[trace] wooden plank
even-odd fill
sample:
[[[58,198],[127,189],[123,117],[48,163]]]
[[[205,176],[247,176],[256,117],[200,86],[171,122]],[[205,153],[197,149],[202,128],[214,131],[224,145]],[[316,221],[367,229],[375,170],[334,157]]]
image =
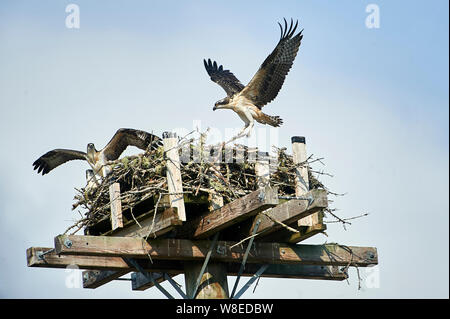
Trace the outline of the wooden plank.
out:
[[[291,265],[273,264],[268,267],[260,277],[283,278],[301,279],[320,280],[324,280],[341,281],[347,279],[348,275],[340,270],[338,266],[328,266],[306,265]],[[254,275],[263,264],[247,264],[242,276],[248,276],[250,277]],[[238,264],[230,264],[229,275],[236,275],[238,271]]]
[[[55,238],[55,249],[57,254],[92,256],[116,256],[132,258],[151,258],[157,260],[203,260],[207,255],[211,241],[194,241],[183,239],[157,239],[146,242],[141,238],[93,236],[61,235]],[[288,264],[304,264],[345,266],[349,264],[362,267],[377,264],[377,249],[372,247],[349,247],[336,244],[316,245],[299,245],[259,242],[254,242],[254,247],[248,257],[247,263]],[[211,259],[215,261],[241,263],[246,248],[239,245],[234,246],[236,242],[218,241],[216,249],[212,252]]]
[[[120,184],[118,183],[112,183],[109,187],[111,213],[110,217],[111,221],[112,230],[123,227],[122,206],[121,207],[120,192]]]
[[[130,271],[128,265],[119,257],[76,256],[71,256],[59,255],[54,252],[47,254],[41,259],[38,254],[49,250],[52,248],[36,247],[32,247],[27,250],[27,267],[54,268],[65,268],[71,265],[77,265],[79,269],[93,269],[82,273],[84,288],[96,288],[104,284],[120,277],[124,275]]]
[[[182,182],[180,167],[180,159],[178,151],[178,141],[176,133],[164,132],[163,139],[165,155],[167,159],[166,163],[167,173],[167,180],[169,196],[171,207],[176,207],[178,215],[180,220],[186,221],[186,214],[185,209]]]
[[[117,278],[133,270],[119,257],[74,256],[68,255],[59,255],[55,252],[45,255],[45,259],[39,259],[38,253],[50,250],[52,248],[42,247],[32,247],[27,250],[27,262],[29,267],[52,268],[65,268],[70,265],[76,265],[81,269],[98,269],[115,270],[113,271],[90,271],[89,275],[83,276],[84,288],[98,288],[101,277],[106,278],[114,273],[115,277]],[[263,276],[268,277],[287,278],[310,279],[335,280],[342,280],[347,278],[346,274],[340,272],[338,267],[333,266],[295,265],[271,265],[265,272]],[[184,273],[183,263],[181,262],[153,260],[153,263],[148,260],[139,260],[145,270],[154,274],[165,272],[173,276]],[[259,268],[263,264],[247,264],[242,276],[252,276]],[[227,275],[237,275],[240,266],[240,263],[227,263]],[[132,290],[143,290],[153,286],[141,279],[141,285],[147,285],[147,287],[137,287]]]
[[[182,223],[177,213],[177,208],[168,208],[161,212],[160,212],[155,215],[155,217],[153,213],[146,215],[144,219],[138,218],[139,225],[133,221],[128,227],[114,231],[103,234],[108,236],[125,237],[147,237],[151,231],[150,238],[157,237],[167,233],[175,229],[175,227],[181,225]]]
[[[30,267],[55,268],[65,268],[70,265],[77,265],[80,269],[113,270],[121,270],[129,268],[122,258],[118,257],[109,257],[87,256],[81,256],[59,255],[54,252],[46,254],[41,259],[38,254],[49,250],[52,248],[38,247],[32,247],[27,250],[27,266]]]
[[[70,265],[76,265],[81,269],[114,269],[100,271],[96,270],[83,273],[83,287],[92,289],[100,286],[120,277],[133,270],[119,257],[74,256],[66,255],[58,255],[54,252],[47,254],[44,259],[38,257],[38,253],[47,251],[51,249],[47,247],[32,247],[27,250],[27,261],[29,267],[58,268],[65,268]],[[322,266],[296,265],[271,265],[262,276],[268,277],[287,278],[314,279],[329,280],[343,280],[347,278],[347,275],[339,271],[338,267]],[[152,263],[148,260],[144,260],[143,267],[153,275],[155,280],[160,283],[164,280],[161,271],[168,273],[172,277],[183,273],[183,263],[155,261]],[[132,290],[144,290],[153,286],[151,282],[139,273],[132,273]],[[248,264],[242,276],[252,276],[259,268],[261,264]],[[227,263],[226,270],[228,275],[236,275],[239,268],[239,264]]]
[[[257,215],[254,219],[252,224],[244,225],[235,231],[236,238],[245,238],[251,235],[253,228],[258,220],[260,220],[260,225],[259,223],[257,241],[274,233],[281,230],[283,234],[286,233],[284,228],[279,222],[288,225],[295,223],[300,219],[320,211],[328,206],[327,193],[325,190],[315,189],[305,194],[308,198],[310,195],[313,200],[311,206],[307,200],[290,200],[280,204],[264,212]],[[281,240],[282,243],[287,241]]]
[[[177,237],[182,238],[188,238],[201,239],[209,237],[217,232],[254,215],[268,208],[276,206],[278,203],[277,188],[266,187],[255,191],[247,195],[235,200],[219,209],[213,211],[184,224],[177,229]]]

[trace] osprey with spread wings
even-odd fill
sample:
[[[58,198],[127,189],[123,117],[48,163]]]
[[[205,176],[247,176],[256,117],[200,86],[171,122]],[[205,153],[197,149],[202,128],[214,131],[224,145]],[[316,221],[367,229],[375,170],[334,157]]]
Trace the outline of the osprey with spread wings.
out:
[[[218,66],[216,62],[213,62],[204,60],[204,66],[212,81],[220,85],[227,93],[228,96],[216,102],[213,110],[222,109],[230,109],[236,112],[245,123],[245,126],[235,138],[242,137],[246,129],[248,129],[247,136],[249,137],[255,121],[277,127],[283,123],[282,119],[278,116],[271,116],[266,114],[261,111],[262,107],[273,100],[277,95],[280,90],[297,54],[302,38],[302,31],[294,35],[298,24],[298,20],[294,25],[292,19],[289,28],[286,19],[284,19],[284,27],[279,23],[281,31],[281,36],[277,45],[273,51],[265,60],[249,83],[245,86],[228,70],[224,70],[222,65]]]
[[[162,140],[158,137],[152,134],[140,130],[121,128],[115,134],[106,146],[98,152],[92,142],[87,145],[87,152],[65,149],[56,149],[48,152],[36,160],[33,164],[35,170],[43,175],[47,174],[52,170],[68,161],[75,160],[86,160],[92,168],[95,175],[99,175],[105,177],[111,172],[111,168],[108,164],[108,161],[112,161],[118,159],[128,146],[134,146],[144,150],[151,149],[153,150],[162,145]]]

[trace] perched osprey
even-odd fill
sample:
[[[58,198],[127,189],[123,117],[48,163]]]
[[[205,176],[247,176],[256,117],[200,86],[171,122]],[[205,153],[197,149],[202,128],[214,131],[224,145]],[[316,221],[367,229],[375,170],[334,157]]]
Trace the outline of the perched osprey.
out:
[[[218,66],[214,60],[213,64],[210,59],[204,61],[204,66],[212,81],[220,85],[227,92],[227,97],[216,102],[213,110],[220,109],[230,109],[236,112],[245,123],[245,127],[240,132],[234,139],[244,136],[245,129],[248,129],[247,137],[250,136],[255,120],[260,123],[267,124],[276,127],[280,126],[283,122],[279,116],[271,116],[266,114],[261,111],[262,107],[273,100],[277,95],[280,90],[297,54],[302,38],[302,30],[294,36],[297,27],[298,21],[293,25],[292,18],[289,28],[286,19],[284,19],[284,30],[280,23],[281,34],[279,42],[273,51],[265,60],[249,83],[245,86],[228,70],[224,70],[222,65]]]
[[[43,175],[48,173],[55,168],[64,163],[71,160],[86,160],[92,168],[95,174],[104,177],[108,175],[111,171],[111,167],[106,162],[118,159],[119,157],[128,146],[135,146],[143,150],[147,150],[147,148],[155,149],[163,144],[160,138],[147,132],[133,129],[120,128],[106,146],[98,152],[92,142],[87,145],[87,153],[75,150],[57,149],[50,151],[43,155],[33,163],[34,169]]]

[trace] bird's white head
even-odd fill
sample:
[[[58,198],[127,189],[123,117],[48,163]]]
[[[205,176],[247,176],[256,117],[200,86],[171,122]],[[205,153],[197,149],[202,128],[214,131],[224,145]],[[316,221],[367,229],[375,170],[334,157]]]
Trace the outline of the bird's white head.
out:
[[[94,158],[95,154],[97,151],[93,143],[89,143],[87,146],[87,157],[92,161],[90,162],[94,162]]]
[[[218,109],[228,109],[232,107],[229,105],[230,101],[230,98],[228,97],[226,97],[216,102],[214,106],[213,111],[217,110]]]

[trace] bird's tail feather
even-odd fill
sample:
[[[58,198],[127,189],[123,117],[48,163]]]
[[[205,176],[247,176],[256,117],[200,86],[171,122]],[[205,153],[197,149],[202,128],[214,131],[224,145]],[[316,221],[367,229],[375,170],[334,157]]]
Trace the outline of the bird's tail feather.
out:
[[[261,112],[261,114],[258,119],[256,119],[259,123],[263,124],[267,124],[272,126],[274,127],[278,127],[282,125],[283,124],[283,120],[278,116],[272,116]]]

